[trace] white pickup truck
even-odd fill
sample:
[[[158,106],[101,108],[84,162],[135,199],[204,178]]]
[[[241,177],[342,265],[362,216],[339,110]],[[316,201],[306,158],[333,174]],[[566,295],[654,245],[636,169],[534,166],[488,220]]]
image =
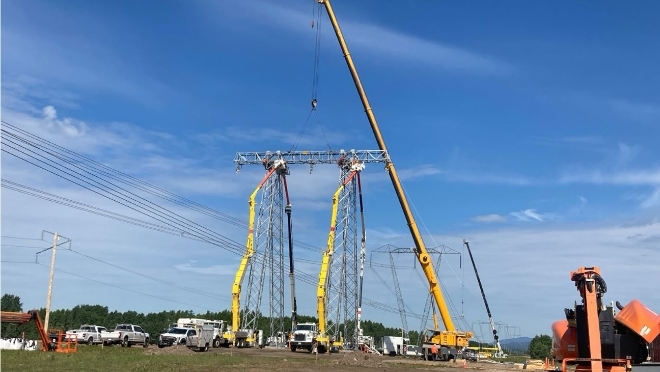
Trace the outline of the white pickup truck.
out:
[[[120,343],[122,347],[129,347],[136,344],[141,344],[144,348],[148,347],[150,340],[149,333],[145,332],[140,326],[129,324],[117,324],[113,332],[108,332],[108,338],[107,340],[102,336],[106,344]]]
[[[76,339],[77,343],[86,343],[90,345],[103,343],[102,334],[108,333],[106,328],[101,326],[91,325],[81,325],[78,329],[70,330],[66,332],[66,339]]]

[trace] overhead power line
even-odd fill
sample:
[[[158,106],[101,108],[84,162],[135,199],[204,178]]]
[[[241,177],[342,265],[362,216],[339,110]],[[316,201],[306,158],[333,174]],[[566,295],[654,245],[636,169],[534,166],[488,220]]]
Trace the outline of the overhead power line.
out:
[[[3,121],[2,151],[52,174],[82,187],[92,192],[160,222],[161,224],[141,220],[61,197],[7,180],[2,179],[2,187],[53,202],[147,228],[203,241],[242,256],[245,250],[244,245],[190,220],[166,208],[154,203],[126,188],[130,187],[239,227],[247,227],[247,222],[202,205],[172,193],[102,164],[30,133],[11,124]],[[315,286],[318,280],[315,276],[296,269],[297,277],[301,282]],[[318,252],[320,248],[295,240],[298,247]],[[258,254],[251,259],[256,262],[262,262],[263,256]],[[317,261],[303,260],[307,262],[317,264]],[[376,301],[368,300],[376,305]]]
[[[218,309],[211,308],[204,306],[196,305],[167,298],[158,296],[152,294],[146,293],[123,287],[91,278],[67,271],[60,269],[55,268],[55,271],[61,272],[72,276],[91,281],[100,284],[130,292],[149,297],[182,305],[205,309],[208,310],[212,310],[221,311]],[[39,265],[45,267],[50,267],[47,265],[36,263]]]

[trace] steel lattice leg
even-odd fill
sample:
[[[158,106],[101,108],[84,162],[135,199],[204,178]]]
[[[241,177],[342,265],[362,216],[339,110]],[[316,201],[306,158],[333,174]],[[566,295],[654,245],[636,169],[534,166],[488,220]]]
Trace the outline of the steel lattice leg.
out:
[[[327,288],[328,300],[327,310],[328,318],[332,320],[332,324],[328,324],[328,334],[338,337],[341,332],[344,336],[345,342],[351,345],[355,345],[357,337],[357,319],[359,278],[358,271],[357,209],[356,205],[357,185],[354,177],[344,188],[340,194],[336,230],[335,246],[330,268]],[[351,173],[349,169],[342,169],[340,175],[340,183]]]
[[[268,333],[272,336],[284,330],[284,301],[283,284],[284,280],[283,269],[283,191],[281,175],[273,175],[263,186],[262,196],[259,211],[257,226],[255,230],[255,252],[250,263],[248,285],[245,291],[246,306],[243,310],[241,329],[258,330],[265,279],[268,279],[269,316],[270,320]]]

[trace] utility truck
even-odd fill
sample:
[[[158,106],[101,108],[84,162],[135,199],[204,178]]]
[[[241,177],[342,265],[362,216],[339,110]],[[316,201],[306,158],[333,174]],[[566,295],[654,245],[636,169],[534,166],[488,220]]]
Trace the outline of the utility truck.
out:
[[[300,349],[304,349],[310,352],[312,352],[314,342],[315,342],[318,335],[318,328],[317,324],[313,323],[298,323],[296,329],[293,333],[290,342],[290,350],[293,352]]]
[[[408,355],[408,346],[410,342],[409,338],[398,336],[384,336],[382,340],[382,345],[383,355],[395,356],[404,355]]]
[[[213,341],[213,337],[214,331],[213,325],[209,324],[205,324],[201,325],[197,325],[194,329],[189,329],[189,335],[186,339],[186,346],[190,349],[197,351],[208,351],[209,348]]]
[[[222,346],[229,346],[229,337],[225,336],[227,326],[223,320],[211,320],[196,318],[179,318],[174,326],[180,328],[194,328],[199,325],[211,325],[213,328],[213,339],[212,346],[215,348]]]
[[[168,332],[163,333],[159,336],[157,344],[158,348],[161,348],[169,346],[186,344],[186,341],[189,336],[192,336],[194,331],[193,328],[187,327],[173,327],[166,331]]]

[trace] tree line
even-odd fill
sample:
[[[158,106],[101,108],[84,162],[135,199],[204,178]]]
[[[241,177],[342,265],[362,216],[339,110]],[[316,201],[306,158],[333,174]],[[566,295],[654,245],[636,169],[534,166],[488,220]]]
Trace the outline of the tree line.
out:
[[[75,329],[84,324],[89,324],[103,326],[111,330],[118,324],[133,324],[140,325],[154,340],[180,318],[200,318],[212,320],[222,320],[227,323],[231,323],[231,310],[225,310],[218,312],[195,313],[191,310],[168,311],[154,312],[145,314],[134,311],[121,312],[117,311],[109,311],[108,306],[96,305],[78,305],[70,309],[53,310],[50,314],[49,325],[50,329],[68,330]],[[379,322],[367,320],[362,320],[361,325],[364,335],[373,336],[377,345],[383,336],[402,336],[401,328],[388,327]],[[25,338],[35,340],[39,338],[35,325],[30,323],[22,325],[7,323],[2,323],[0,330],[2,337],[19,337],[24,334]],[[543,358],[550,355],[551,339],[549,335],[535,336],[530,344],[528,352],[532,358]],[[23,312],[30,309],[24,309],[19,296],[11,294],[4,294],[0,300],[0,307],[2,311]],[[419,331],[409,331],[408,336],[412,345],[418,344],[419,338]],[[318,318],[305,315],[297,315],[298,322],[318,322]],[[259,329],[265,330],[269,329],[269,319],[265,317],[260,317],[258,323]],[[495,345],[470,341],[470,347],[492,347]],[[285,317],[284,321],[285,329],[291,324],[291,317]],[[45,316],[45,308],[40,308],[39,313],[43,322]]]
[[[191,310],[166,311],[147,313],[110,311],[106,305],[76,305],[71,309],[62,309],[50,311],[49,326],[51,330],[59,329],[64,331],[74,329],[84,324],[103,326],[111,330],[118,324],[132,324],[139,325],[150,334],[151,339],[154,340],[180,318],[199,318],[213,320],[222,320],[230,325],[232,316],[230,309],[217,312],[196,313]],[[367,320],[362,320],[361,325],[365,335],[373,336],[377,342],[384,336],[392,336],[401,335],[401,329],[387,327],[380,323]],[[34,324],[17,325],[17,324],[2,323],[0,331],[3,337],[19,337],[23,333],[27,339],[39,339],[38,334]],[[24,309],[19,296],[11,294],[6,294],[1,297],[0,306],[3,311],[23,312],[31,309]],[[270,326],[270,320],[265,317],[259,317],[258,328],[267,331]],[[319,322],[316,317],[304,315],[297,315],[297,322]],[[284,317],[285,331],[290,331],[291,317]],[[410,332],[411,342],[417,342],[418,332]],[[45,308],[40,308],[39,313],[43,322],[45,315]]]

